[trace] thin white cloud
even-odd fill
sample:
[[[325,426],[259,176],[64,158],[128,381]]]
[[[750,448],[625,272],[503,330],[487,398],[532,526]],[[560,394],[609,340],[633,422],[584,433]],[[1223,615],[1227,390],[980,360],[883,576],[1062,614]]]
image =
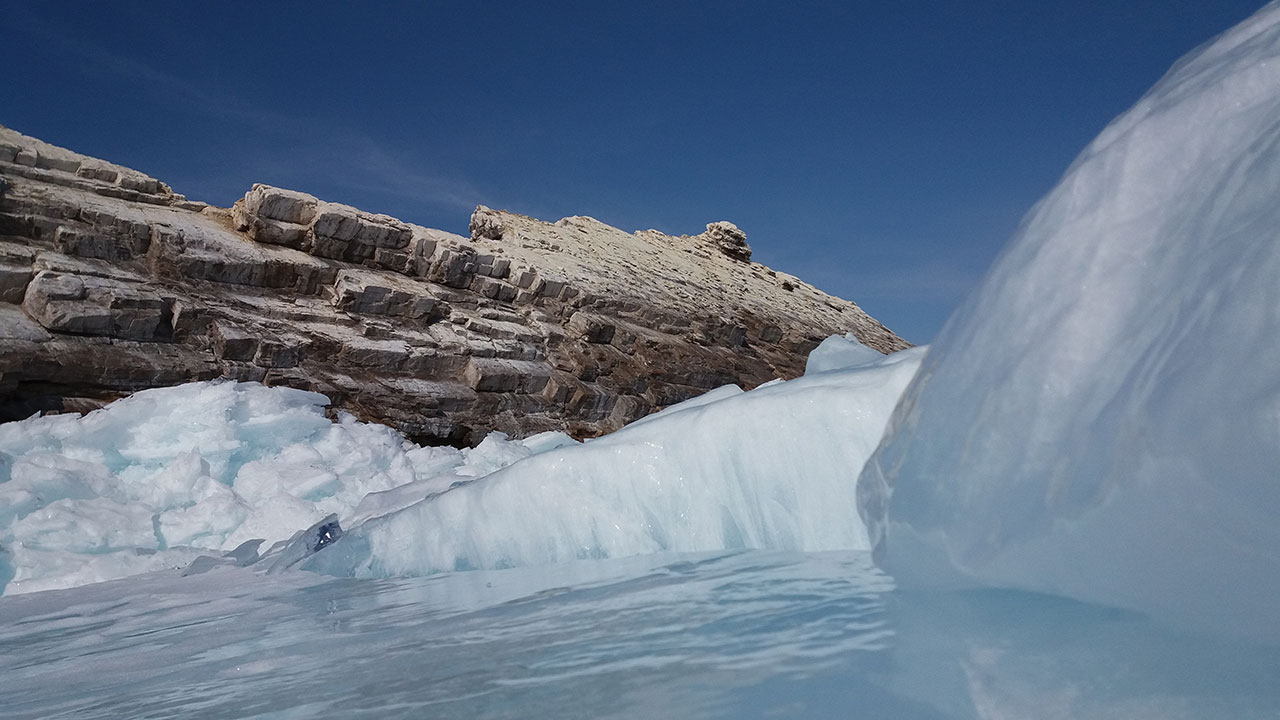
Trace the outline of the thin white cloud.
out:
[[[961,265],[955,262],[944,260],[928,260],[876,271],[872,273],[855,273],[851,284],[855,283],[860,293],[897,301],[935,301],[956,302],[977,285],[985,271]]]
[[[355,189],[413,200],[428,198],[437,205],[465,209],[469,212],[480,203],[481,193],[469,183],[427,173],[411,166],[365,135],[351,135],[347,139],[350,154],[349,162],[359,170],[359,174],[348,179],[346,184]]]
[[[226,88],[196,84],[102,45],[71,37],[28,13],[23,30],[38,36],[38,43],[60,56],[81,58],[89,70],[110,74],[146,91],[168,97],[170,103],[182,104],[214,117],[246,126],[256,134],[289,138],[289,153],[266,157],[271,152],[253,148],[254,157],[244,159],[246,170],[287,167],[296,183],[307,184],[309,178],[331,186],[348,188],[359,192],[409,200],[447,209],[472,209],[484,196],[470,181],[431,172],[429,168],[415,166],[388,150],[369,134],[334,123],[305,116],[278,113],[253,106]],[[244,178],[245,187],[261,177]]]

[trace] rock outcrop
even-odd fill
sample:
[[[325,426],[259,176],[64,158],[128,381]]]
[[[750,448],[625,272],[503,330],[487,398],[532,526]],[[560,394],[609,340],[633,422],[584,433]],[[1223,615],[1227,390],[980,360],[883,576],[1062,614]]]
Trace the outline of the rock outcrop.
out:
[[[636,418],[728,382],[746,386],[801,373],[806,353],[827,335],[850,332],[883,353],[908,345],[852,303],[825,294],[798,279],[752,262],[744,233],[731,223],[714,222],[700,235],[672,237],[653,230],[628,233],[583,216],[550,223],[481,206],[472,214],[470,239],[286,190],[256,184],[230,211],[187,200],[156,179],[0,128],[0,419],[14,419],[42,411],[83,411],[140,388],[222,377],[288,385],[326,393],[337,407],[366,420],[388,423],[421,442],[471,443],[492,429],[519,435],[560,428],[580,437],[611,431]]]

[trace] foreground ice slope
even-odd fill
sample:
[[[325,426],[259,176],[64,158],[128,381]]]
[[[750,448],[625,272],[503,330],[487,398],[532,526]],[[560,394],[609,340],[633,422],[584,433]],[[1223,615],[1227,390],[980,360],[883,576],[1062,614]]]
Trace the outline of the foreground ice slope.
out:
[[[603,438],[534,455],[482,479],[359,525],[304,566],[340,575],[377,576],[544,564],[580,558],[616,557],[666,551],[705,551],[740,548],[819,550],[867,548],[866,533],[856,512],[854,482],[864,461],[875,448],[898,396],[914,374],[924,350],[917,347],[855,367],[818,373],[742,393],[723,389],[715,402],[691,401]]]
[[[890,432],[861,476],[859,502],[880,558],[899,581],[934,581],[948,575],[1140,609],[1162,618],[1280,641],[1280,334],[1280,5],[1274,4],[1183,60],[1131,110],[1113,122],[1081,155],[1056,189],[1035,208],[980,288],[949,321],[894,415]]]

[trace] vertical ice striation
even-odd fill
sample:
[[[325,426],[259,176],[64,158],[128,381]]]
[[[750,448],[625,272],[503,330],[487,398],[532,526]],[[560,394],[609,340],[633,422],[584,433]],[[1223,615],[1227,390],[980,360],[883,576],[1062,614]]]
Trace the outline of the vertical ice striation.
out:
[[[1164,619],[1248,637],[1280,640],[1280,315],[1280,4],[1272,3],[1248,20],[1180,61],[1137,105],[1114,121],[1079,157],[1056,188],[1033,209],[984,282],[948,322],[892,417],[889,432],[861,475],[858,501],[880,561],[902,582],[972,581],[1053,593],[1137,609]]]

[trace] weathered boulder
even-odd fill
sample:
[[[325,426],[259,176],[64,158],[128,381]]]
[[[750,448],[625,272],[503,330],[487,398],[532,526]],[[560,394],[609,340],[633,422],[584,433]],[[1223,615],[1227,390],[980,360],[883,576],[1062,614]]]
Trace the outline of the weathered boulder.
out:
[[[244,205],[246,216],[257,217],[293,224],[309,225],[315,218],[319,201],[314,197],[304,193],[276,188],[256,183],[245,196]]]
[[[725,221],[709,223],[703,236],[722,253],[732,259],[743,262],[750,262],[752,251],[746,240],[746,234],[732,223]]]
[[[42,270],[31,282],[23,300],[23,307],[29,315],[47,329],[89,334],[105,334],[110,326],[110,319],[103,309],[84,303],[87,293],[84,283],[79,277],[62,275]]]
[[[607,344],[613,340],[616,329],[615,325],[604,318],[584,311],[578,311],[573,314],[566,325],[566,330],[570,336],[588,343]]]
[[[333,303],[335,307],[352,313],[393,316],[417,320],[423,320],[437,318],[448,314],[447,308],[433,295],[425,284],[413,282],[390,274],[366,270],[345,269],[338,272],[337,279],[333,287]]]
[[[505,228],[502,218],[502,214],[482,205],[476,208],[471,217],[469,225],[469,230],[472,237],[477,239],[502,240]]]
[[[308,249],[310,245],[308,229],[304,226],[250,214],[246,206],[239,204],[232,209],[237,228],[245,232],[256,242],[278,245],[296,249]]]
[[[170,331],[170,307],[164,298],[147,288],[98,277],[67,275],[43,269],[30,281],[21,306],[32,317],[48,331],[84,335],[98,335],[134,340],[154,340],[166,338]]]
[[[25,348],[27,343],[35,343],[46,342],[52,339],[52,335],[41,327],[19,308],[11,306],[0,306],[0,343],[6,343],[6,349],[13,345]],[[0,356],[0,373],[3,373],[3,366],[10,364],[17,359],[9,352],[8,357]]]
[[[317,237],[378,247],[400,248],[405,246],[413,235],[410,229],[405,223],[385,215],[366,213],[351,207],[327,202],[316,215],[313,230]]]

